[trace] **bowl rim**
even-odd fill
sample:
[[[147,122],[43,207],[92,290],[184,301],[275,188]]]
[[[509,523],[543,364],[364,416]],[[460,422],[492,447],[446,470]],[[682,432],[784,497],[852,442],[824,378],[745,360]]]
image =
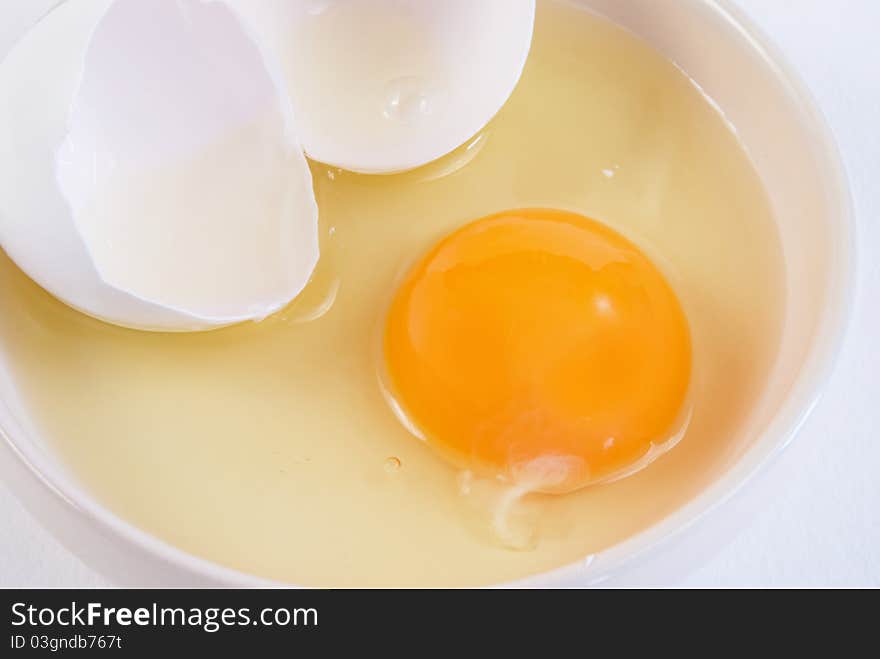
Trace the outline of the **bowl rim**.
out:
[[[663,547],[683,538],[707,517],[738,495],[788,447],[823,395],[838,360],[853,313],[857,284],[856,229],[852,196],[841,154],[828,122],[801,77],[773,41],[731,0],[694,0],[711,11],[738,34],[757,55],[801,112],[804,124],[812,131],[815,154],[827,177],[827,189],[837,224],[836,265],[830,287],[832,304],[824,311],[819,327],[790,392],[749,449],[715,481],[680,508],[622,542],[576,562],[498,585],[510,587],[529,587],[552,584],[597,585],[645,562]],[[251,587],[294,587],[298,585],[259,577],[189,553],[135,526],[107,508],[33,443],[14,444],[11,436],[28,434],[13,418],[6,418],[5,410],[0,406],[0,437],[16,459],[57,499],[99,529],[192,576],[194,583],[200,580],[216,584]]]

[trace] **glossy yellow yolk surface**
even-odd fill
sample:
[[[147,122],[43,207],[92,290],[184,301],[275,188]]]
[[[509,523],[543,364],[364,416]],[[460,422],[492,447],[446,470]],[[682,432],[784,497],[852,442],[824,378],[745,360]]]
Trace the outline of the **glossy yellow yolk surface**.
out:
[[[391,392],[406,417],[431,444],[459,466],[545,492],[566,492],[627,471],[640,463],[655,444],[664,442],[677,431],[690,380],[691,350],[687,321],[677,298],[659,270],[632,243],[604,225],[572,213],[538,209],[505,212],[473,222],[441,241],[411,270],[391,304],[384,335],[385,364]]]

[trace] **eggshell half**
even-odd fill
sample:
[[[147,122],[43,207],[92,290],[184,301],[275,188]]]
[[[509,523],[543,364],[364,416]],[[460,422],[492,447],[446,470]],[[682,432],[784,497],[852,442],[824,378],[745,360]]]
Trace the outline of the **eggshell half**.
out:
[[[319,257],[317,215],[310,171],[296,137],[290,103],[281,75],[227,4],[209,1],[75,0],[56,9],[14,49],[0,69],[0,243],[21,268],[48,291],[79,310],[115,324],[152,330],[199,330],[267,316],[284,306],[304,288]]]
[[[299,136],[308,155],[321,162],[362,173],[390,173],[415,168],[444,156],[478,133],[504,105],[518,83],[531,46],[535,15],[535,0],[228,0],[277,51],[292,97]]]

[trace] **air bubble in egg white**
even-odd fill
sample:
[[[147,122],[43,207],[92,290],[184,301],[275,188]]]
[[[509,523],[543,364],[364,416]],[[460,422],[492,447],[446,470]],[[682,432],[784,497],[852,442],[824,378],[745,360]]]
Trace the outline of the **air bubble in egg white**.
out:
[[[398,472],[401,468],[402,464],[400,459],[394,456],[391,456],[386,459],[384,463],[384,468],[387,473],[392,474]]]

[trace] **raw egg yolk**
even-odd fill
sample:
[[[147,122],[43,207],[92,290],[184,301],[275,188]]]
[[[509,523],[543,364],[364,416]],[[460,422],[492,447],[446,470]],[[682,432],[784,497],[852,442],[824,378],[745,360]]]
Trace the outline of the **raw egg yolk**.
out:
[[[573,213],[537,209],[505,212],[473,222],[441,241],[411,270],[391,303],[384,334],[384,352],[389,391],[408,422],[432,445],[458,466],[542,492],[563,493],[633,470],[643,463],[654,447],[679,432],[692,366],[689,330],[681,305],[663,275],[635,245],[604,225]]]

